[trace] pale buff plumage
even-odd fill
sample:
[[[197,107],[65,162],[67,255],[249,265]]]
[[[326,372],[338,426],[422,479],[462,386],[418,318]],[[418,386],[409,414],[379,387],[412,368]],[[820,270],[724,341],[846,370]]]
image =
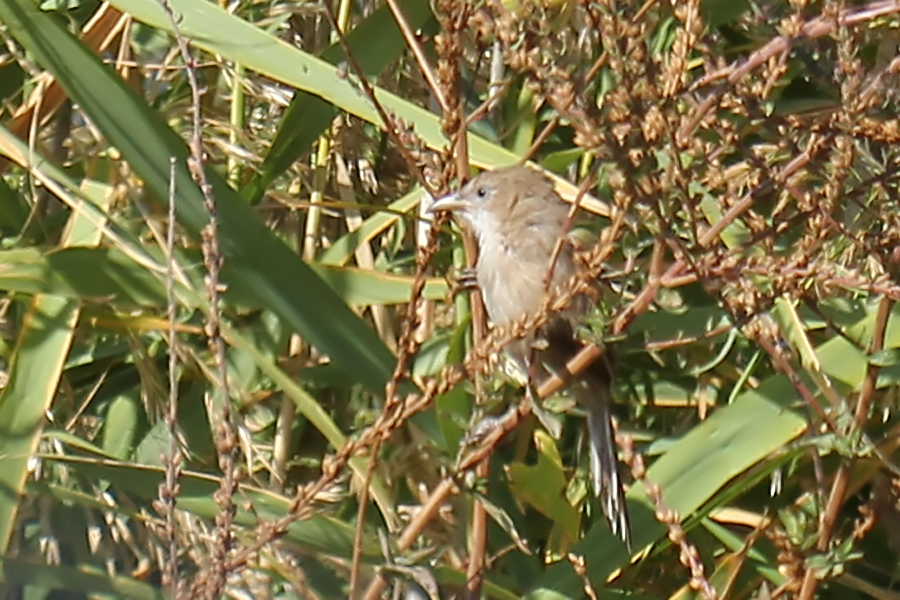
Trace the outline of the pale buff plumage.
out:
[[[551,182],[537,171],[523,166],[515,166],[483,173],[470,181],[456,193],[437,200],[431,210],[451,210],[477,237],[479,249],[476,277],[491,323],[506,328],[526,316],[538,313],[547,293],[546,277],[557,240],[563,234],[569,208],[554,190]],[[604,357],[589,368],[572,387],[575,397],[587,414],[591,445],[591,466],[593,486],[602,501],[604,513],[613,531],[630,547],[630,530],[621,479],[619,475],[609,411],[611,372],[609,361]],[[530,357],[536,356],[531,370],[538,382],[550,371],[566,377],[565,364],[580,347],[574,335],[573,324],[589,307],[589,299],[580,295],[564,314],[555,315],[537,334],[509,344],[504,350],[527,373]],[[565,245],[557,260],[549,289],[554,290],[567,283],[577,271],[571,247]]]

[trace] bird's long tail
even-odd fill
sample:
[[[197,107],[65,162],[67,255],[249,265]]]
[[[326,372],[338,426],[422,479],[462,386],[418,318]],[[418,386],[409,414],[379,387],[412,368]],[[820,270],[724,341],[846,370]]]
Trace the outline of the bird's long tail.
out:
[[[590,448],[590,459],[591,475],[594,492],[601,499],[602,509],[611,529],[626,545],[631,551],[631,532],[623,485],[619,470],[610,409],[610,391],[608,383],[595,381],[591,378],[589,385],[581,386],[579,402],[587,414]]]

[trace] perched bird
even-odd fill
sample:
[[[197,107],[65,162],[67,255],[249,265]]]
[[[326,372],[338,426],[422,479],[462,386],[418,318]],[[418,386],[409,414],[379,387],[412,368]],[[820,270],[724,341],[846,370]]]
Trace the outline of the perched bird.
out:
[[[431,205],[430,212],[449,211],[475,234],[478,247],[475,275],[490,321],[494,326],[507,328],[526,316],[537,314],[546,296],[571,280],[577,269],[572,246],[565,244],[557,259],[548,286],[547,279],[557,241],[564,231],[569,209],[556,192],[550,180],[535,170],[524,166],[515,166],[481,173],[458,191],[438,199]],[[612,530],[630,548],[630,528],[621,478],[619,473],[610,412],[612,369],[609,357],[605,354],[569,385],[575,398],[586,413],[590,440],[590,462],[594,492],[600,497],[605,516]],[[537,384],[551,373],[570,379],[565,364],[582,348],[574,333],[579,318],[590,309],[591,299],[581,294],[564,312],[554,314],[549,322],[532,335],[510,342],[503,351]]]

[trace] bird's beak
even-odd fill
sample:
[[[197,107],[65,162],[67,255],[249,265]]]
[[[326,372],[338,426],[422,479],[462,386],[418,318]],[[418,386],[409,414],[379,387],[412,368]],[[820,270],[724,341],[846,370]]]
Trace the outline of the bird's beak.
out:
[[[427,210],[427,212],[432,213],[443,211],[451,212],[463,210],[468,208],[468,204],[465,200],[461,199],[457,193],[451,193],[435,200]]]

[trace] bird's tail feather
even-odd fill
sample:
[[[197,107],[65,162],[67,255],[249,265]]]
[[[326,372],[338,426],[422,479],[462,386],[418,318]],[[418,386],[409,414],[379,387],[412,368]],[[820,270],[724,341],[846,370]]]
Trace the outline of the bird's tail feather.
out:
[[[579,402],[586,411],[590,445],[590,458],[591,476],[594,493],[600,498],[604,515],[612,530],[625,544],[631,551],[631,532],[622,480],[620,476],[611,418],[609,391],[605,385],[590,385],[582,388],[578,393],[592,396]]]

